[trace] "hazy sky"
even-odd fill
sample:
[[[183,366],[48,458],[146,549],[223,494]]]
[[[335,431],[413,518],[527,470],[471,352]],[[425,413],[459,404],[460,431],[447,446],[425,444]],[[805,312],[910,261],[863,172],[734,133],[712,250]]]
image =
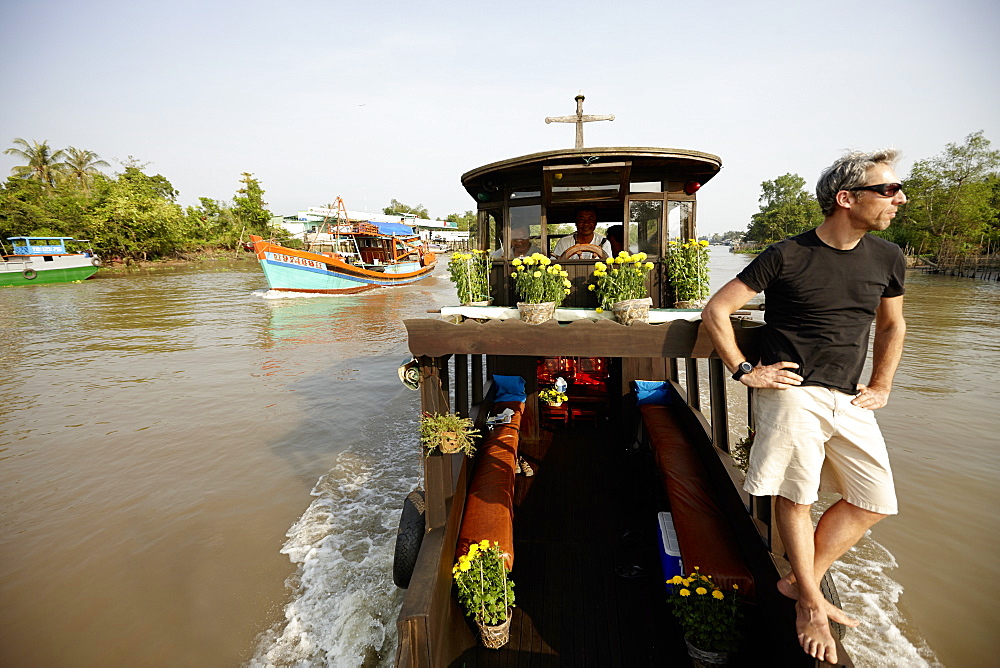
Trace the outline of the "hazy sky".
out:
[[[475,208],[459,182],[460,174],[491,161],[573,145],[574,125],[543,123],[546,116],[573,114],[577,90],[586,93],[585,112],[616,115],[616,121],[586,124],[586,146],[661,146],[705,151],[722,157],[723,171],[699,192],[699,232],[744,229],[758,206],[761,182],[794,171],[813,184],[820,170],[846,149],[901,148],[901,178],[915,160],[931,157],[978,129],[1000,147],[1000,2],[993,0],[882,2],[760,2],[511,1],[492,3],[361,1],[29,1],[0,0],[0,149],[16,137],[94,151],[114,166],[131,155],[171,181],[185,206],[203,197],[231,200],[244,170],[259,178],[273,213],[287,214],[343,196],[350,209],[378,211],[392,199],[426,206],[433,218]],[[0,154],[0,176],[6,177],[16,159]]]

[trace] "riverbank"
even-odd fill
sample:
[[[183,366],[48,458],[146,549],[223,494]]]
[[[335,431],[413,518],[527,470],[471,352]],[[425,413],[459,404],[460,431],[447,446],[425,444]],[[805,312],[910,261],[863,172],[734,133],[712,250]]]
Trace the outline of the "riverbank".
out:
[[[138,270],[152,270],[170,268],[181,266],[196,266],[200,264],[224,261],[242,261],[257,262],[253,254],[242,249],[229,250],[215,249],[181,252],[170,258],[145,261],[137,260],[121,260],[117,258],[102,258],[101,272],[127,273]]]

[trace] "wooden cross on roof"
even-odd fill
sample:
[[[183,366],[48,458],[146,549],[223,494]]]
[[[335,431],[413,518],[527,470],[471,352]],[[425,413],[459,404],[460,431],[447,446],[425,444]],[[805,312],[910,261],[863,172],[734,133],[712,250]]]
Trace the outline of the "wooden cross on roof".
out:
[[[604,120],[611,121],[615,119],[614,115],[583,115],[583,102],[585,98],[581,90],[575,98],[577,107],[576,114],[572,116],[550,117],[544,118],[547,124],[554,122],[567,122],[576,123],[576,135],[575,148],[579,149],[583,148],[583,123],[587,122]]]

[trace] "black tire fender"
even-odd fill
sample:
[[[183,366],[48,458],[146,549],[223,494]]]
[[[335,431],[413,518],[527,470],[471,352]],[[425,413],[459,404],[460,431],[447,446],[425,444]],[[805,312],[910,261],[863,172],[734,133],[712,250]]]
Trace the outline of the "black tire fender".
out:
[[[406,589],[409,585],[416,563],[425,530],[425,503],[423,490],[416,490],[408,494],[404,502],[400,518],[394,554],[393,571],[393,580],[397,587]]]
[[[27,280],[32,280],[37,277],[37,273],[34,269],[28,268],[22,271],[23,277]]]

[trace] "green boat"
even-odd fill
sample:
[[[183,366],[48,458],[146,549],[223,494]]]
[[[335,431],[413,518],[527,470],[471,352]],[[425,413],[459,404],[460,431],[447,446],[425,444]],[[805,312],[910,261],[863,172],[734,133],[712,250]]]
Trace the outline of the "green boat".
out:
[[[66,243],[89,244],[87,240],[77,240],[71,237],[32,237],[24,236],[7,238],[12,246],[12,253],[2,255],[3,260],[0,264],[0,287],[40,284],[45,283],[62,283],[84,280],[96,273],[101,264],[100,258],[90,249],[80,252],[68,252]]]

